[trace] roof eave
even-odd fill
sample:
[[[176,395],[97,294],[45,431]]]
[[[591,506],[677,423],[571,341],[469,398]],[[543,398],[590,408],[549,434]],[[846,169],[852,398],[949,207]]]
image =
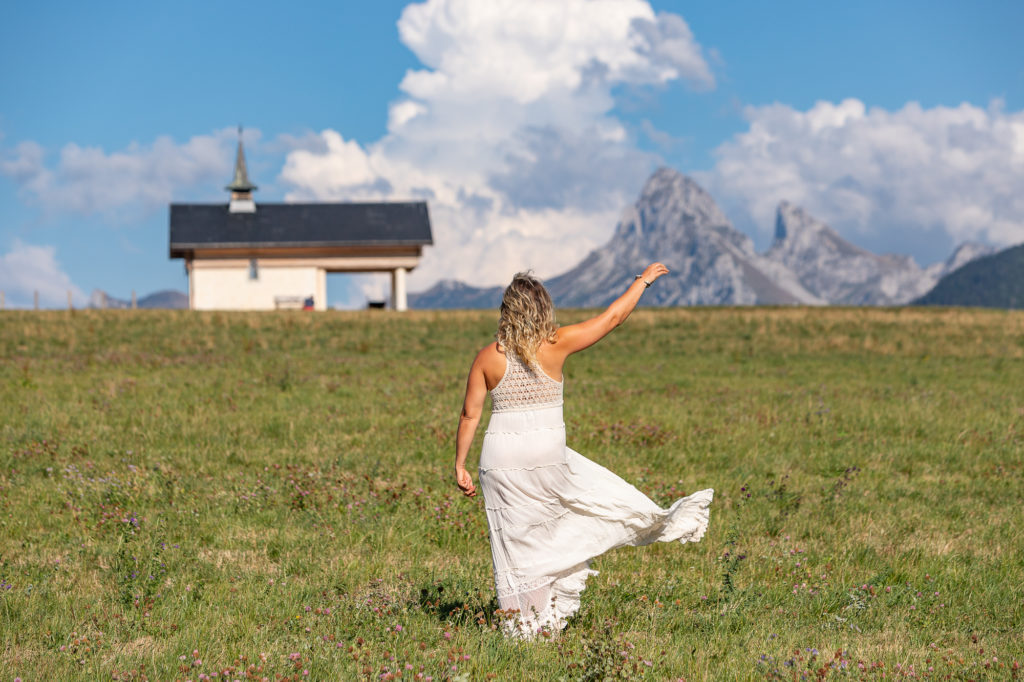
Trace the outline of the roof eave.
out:
[[[375,240],[373,241],[322,242],[242,242],[198,243],[190,242],[170,244],[170,258],[186,257],[199,250],[259,249],[282,248],[294,248],[298,249],[339,247],[343,248],[360,247],[392,247],[433,246],[432,240]]]
[[[308,241],[294,242],[171,242],[171,249],[219,249],[242,248],[319,248],[342,247],[379,246],[403,246],[432,245],[432,240],[358,240],[356,241],[341,241],[319,242]]]

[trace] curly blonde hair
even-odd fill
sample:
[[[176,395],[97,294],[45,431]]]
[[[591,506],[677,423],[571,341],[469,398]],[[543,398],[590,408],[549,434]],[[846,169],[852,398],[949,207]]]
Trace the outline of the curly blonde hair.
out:
[[[543,284],[528,271],[515,274],[511,282],[504,292],[500,310],[500,316],[496,338],[500,346],[521,358],[530,366],[536,364],[536,352],[542,342],[555,342],[558,327],[555,321],[554,306],[550,296]]]

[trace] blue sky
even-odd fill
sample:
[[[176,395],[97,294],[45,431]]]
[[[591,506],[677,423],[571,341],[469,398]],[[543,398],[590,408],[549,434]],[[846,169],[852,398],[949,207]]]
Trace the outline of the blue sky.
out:
[[[1018,2],[690,3],[626,0],[587,5],[583,0],[433,0],[429,2],[179,3],[5,3],[0,9],[0,283],[9,305],[26,305],[39,288],[45,304],[62,305],[68,287],[81,299],[96,287],[116,296],[187,287],[181,262],[167,258],[167,204],[171,201],[221,201],[233,158],[233,127],[244,122],[251,175],[260,187],[256,201],[429,198],[437,243],[410,282],[418,290],[448,275],[485,285],[527,266],[548,277],[570,267],[611,234],[615,220],[656,165],[666,164],[695,176],[761,249],[770,241],[772,209],[782,198],[800,203],[854,242],[873,250],[909,253],[923,265],[944,258],[959,241],[974,240],[1003,245],[1024,241],[1024,206],[1015,194],[1024,177],[1024,54],[1016,29],[1024,23],[1024,4]],[[383,284],[375,278],[331,277],[331,302],[357,306]]]

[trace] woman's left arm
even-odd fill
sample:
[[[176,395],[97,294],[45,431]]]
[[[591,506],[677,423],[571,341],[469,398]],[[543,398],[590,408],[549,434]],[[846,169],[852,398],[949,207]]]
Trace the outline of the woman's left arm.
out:
[[[471,476],[464,466],[479,424],[487,391],[482,367],[481,352],[474,361],[469,373],[463,407],[460,415],[456,438],[455,473],[457,486],[463,491],[465,495],[471,497],[476,495],[476,489]]]

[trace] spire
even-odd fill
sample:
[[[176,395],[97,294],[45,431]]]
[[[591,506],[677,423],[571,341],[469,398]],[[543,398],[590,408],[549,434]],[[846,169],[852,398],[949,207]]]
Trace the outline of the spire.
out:
[[[258,189],[256,185],[252,184],[248,177],[247,169],[242,139],[243,128],[239,124],[238,131],[238,141],[233,181],[225,189],[231,191],[231,201],[229,207],[230,212],[255,212],[255,206],[252,196],[252,191]]]
[[[246,163],[243,146],[242,137],[243,128],[239,124],[238,131],[238,141],[233,181],[225,188],[233,192],[250,192],[258,188],[250,182],[248,178]]]

